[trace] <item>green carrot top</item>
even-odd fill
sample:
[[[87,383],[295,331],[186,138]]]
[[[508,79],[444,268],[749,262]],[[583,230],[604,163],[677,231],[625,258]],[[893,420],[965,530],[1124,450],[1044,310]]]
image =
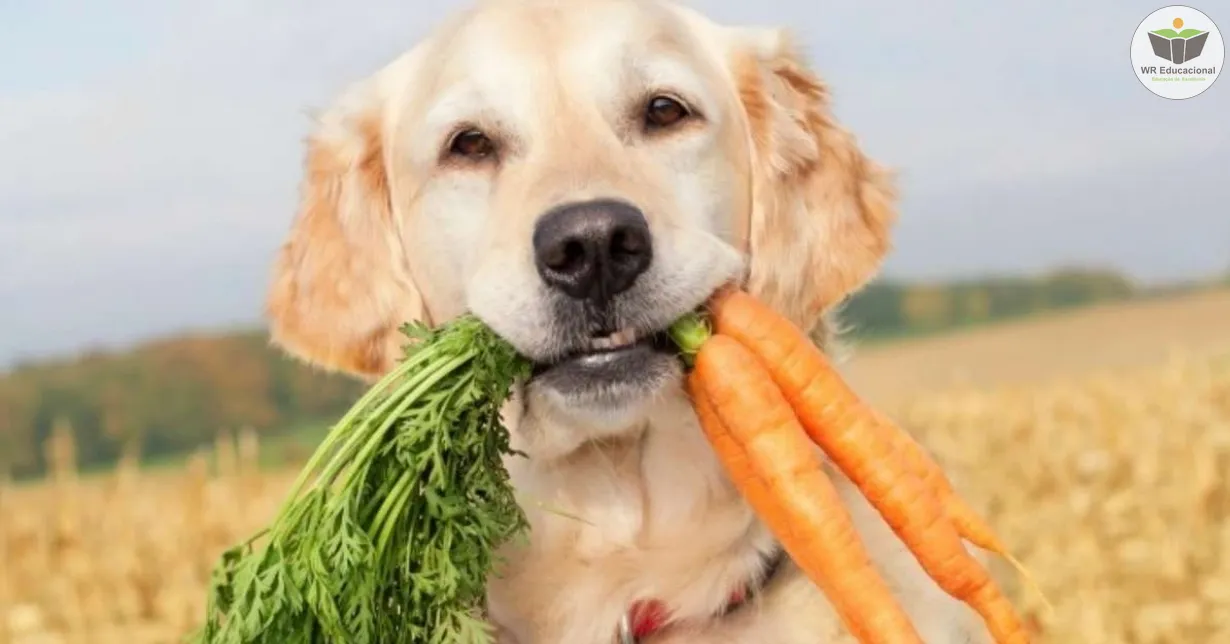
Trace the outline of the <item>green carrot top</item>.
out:
[[[500,421],[500,409],[515,382],[529,374],[530,363],[475,317],[466,316],[434,330],[411,324],[403,329],[413,340],[404,361],[370,390],[332,429],[303,471],[286,504],[262,536],[265,543],[258,549],[251,541],[225,552],[212,578],[206,623],[196,637],[207,644],[350,642],[483,643],[493,639],[482,613],[486,579],[494,566],[497,546],[527,529],[525,517],[514,498],[501,457],[510,453],[508,429]]]

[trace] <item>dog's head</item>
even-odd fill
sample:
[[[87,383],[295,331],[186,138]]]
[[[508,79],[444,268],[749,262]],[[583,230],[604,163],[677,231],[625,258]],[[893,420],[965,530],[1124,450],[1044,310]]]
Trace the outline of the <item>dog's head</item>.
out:
[[[888,177],[830,117],[825,88],[780,30],[720,27],[688,9],[650,0],[491,0],[456,18],[402,57],[349,90],[324,116],[309,143],[301,208],[277,263],[268,306],[275,342],[312,363],[370,378],[389,370],[401,354],[400,324],[416,318],[438,323],[471,310],[539,365],[528,392],[533,403],[574,418],[629,424],[657,394],[680,379],[677,362],[660,338],[662,329],[733,279],[805,328],[822,326],[825,313],[872,276],[886,250],[895,207]]]

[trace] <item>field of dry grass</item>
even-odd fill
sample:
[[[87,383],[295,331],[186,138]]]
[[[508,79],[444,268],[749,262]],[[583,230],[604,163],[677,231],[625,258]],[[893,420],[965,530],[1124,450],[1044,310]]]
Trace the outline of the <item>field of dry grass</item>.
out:
[[[1203,354],[1230,352],[1230,288],[1186,294],[1172,298],[1102,305],[920,339],[854,348],[854,357],[845,371],[850,383],[878,404],[892,405],[925,392],[971,386],[1038,383],[1108,370],[1162,365],[1175,351]]]
[[[54,478],[46,483],[0,490],[0,621],[0,644],[152,643],[173,642],[192,629],[204,613],[204,591],[213,564],[222,550],[247,537],[275,512],[295,472],[270,472],[257,467],[259,445],[249,433],[236,441],[220,440],[211,452],[194,455],[182,469],[147,472],[126,466],[109,475],[81,477],[74,471],[72,437],[56,436],[47,447],[56,470]]]
[[[1164,303],[1135,304],[874,349],[859,354],[849,368],[854,384],[915,431],[953,472],[962,491],[980,505],[1033,574],[1055,609],[1046,612],[1036,596],[1019,587],[1014,594],[1042,632],[1039,641],[1069,644],[1126,644],[1230,642],[1230,351],[1230,294],[1213,294]],[[146,473],[125,467],[112,476],[83,480],[73,475],[71,441],[61,440],[48,446],[59,465],[55,481],[0,491],[0,643],[169,643],[192,626],[203,610],[203,591],[213,559],[223,548],[253,531],[273,512],[293,473],[258,470],[255,441],[250,439],[219,443],[213,468],[202,455],[179,472]],[[962,368],[966,379],[952,379],[940,366]]]

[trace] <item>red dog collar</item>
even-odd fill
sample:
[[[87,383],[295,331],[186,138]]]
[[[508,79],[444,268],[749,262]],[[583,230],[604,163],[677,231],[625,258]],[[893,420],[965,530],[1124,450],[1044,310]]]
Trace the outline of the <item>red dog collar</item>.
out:
[[[640,641],[665,629],[672,621],[665,603],[658,600],[650,599],[634,602],[619,624],[617,644],[636,644]],[[724,615],[747,601],[756,589],[768,581],[779,566],[785,555],[778,549],[766,562],[766,570],[756,583],[742,584],[733,591],[723,609],[717,616]]]

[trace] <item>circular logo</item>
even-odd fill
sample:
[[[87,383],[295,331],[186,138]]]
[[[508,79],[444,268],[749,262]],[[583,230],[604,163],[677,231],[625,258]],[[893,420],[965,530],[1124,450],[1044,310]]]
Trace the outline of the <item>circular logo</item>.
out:
[[[1149,91],[1164,98],[1178,100],[1191,98],[1200,94],[1210,87],[1220,74],[1225,54],[1225,46],[1220,31],[1210,18],[1201,11],[1182,5],[1172,5],[1157,10],[1147,16],[1136,29],[1131,45],[1131,61],[1138,79]]]

